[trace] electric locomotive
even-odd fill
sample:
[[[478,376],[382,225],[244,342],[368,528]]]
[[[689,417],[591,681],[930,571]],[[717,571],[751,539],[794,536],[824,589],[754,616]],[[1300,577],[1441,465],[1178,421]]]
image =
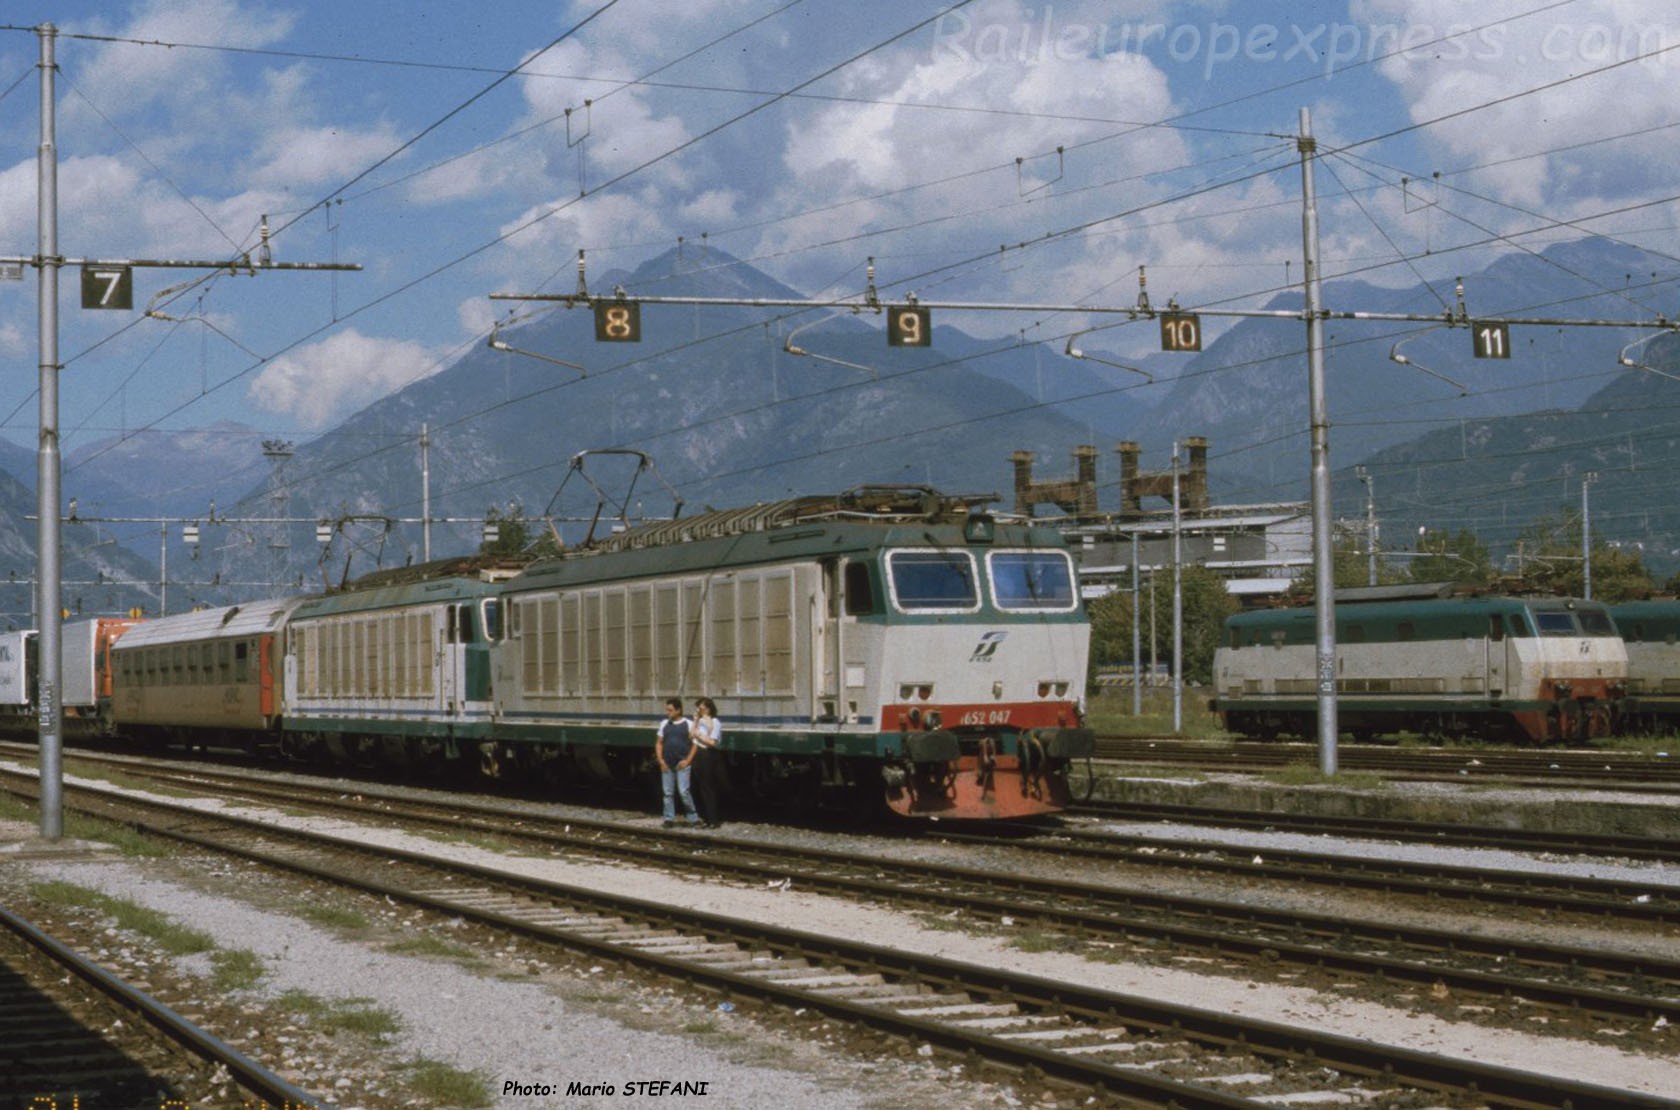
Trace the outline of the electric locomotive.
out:
[[[443,772],[469,761],[481,748],[491,752],[490,656],[500,632],[499,583],[515,572],[512,567],[458,560],[367,575],[351,589],[302,600],[290,611],[286,629],[284,687],[286,714],[280,741],[283,752],[293,757],[322,756],[337,762],[370,763]],[[484,770],[493,775],[499,768],[488,762]]]
[[[1626,645],[1629,673],[1625,699],[1621,707],[1622,731],[1673,731],[1680,723],[1680,600],[1669,598],[1627,602],[1608,607]]]
[[[709,513],[628,529],[594,547],[532,565],[501,591],[506,631],[494,653],[494,762],[556,775],[629,782],[646,764],[660,704],[665,696],[713,697],[725,726],[725,763],[732,790],[804,809],[834,794],[905,815],[998,818],[1051,812],[1067,804],[1069,761],[1092,753],[1093,737],[1081,720],[1089,636],[1071,558],[1054,532],[1005,522],[922,488],[884,487]]]
[[[1434,597],[1336,604],[1336,686],[1339,723],[1358,739],[1405,730],[1446,739],[1474,735],[1511,742],[1581,741],[1611,733],[1628,676],[1629,655],[1606,607],[1595,602],[1568,598]],[[1311,734],[1316,716],[1316,622],[1313,608],[1246,611],[1226,619],[1224,640],[1214,655],[1214,706],[1229,731],[1261,739]]]

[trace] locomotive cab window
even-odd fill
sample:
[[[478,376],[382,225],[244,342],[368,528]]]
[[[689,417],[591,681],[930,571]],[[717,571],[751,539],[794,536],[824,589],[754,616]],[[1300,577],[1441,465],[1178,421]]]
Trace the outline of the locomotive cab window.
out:
[[[1554,637],[1569,637],[1577,634],[1576,624],[1571,614],[1567,612],[1555,611],[1549,612],[1544,611],[1533,614],[1541,636]]]
[[[903,612],[974,612],[980,607],[976,568],[973,558],[965,551],[890,551],[887,556],[888,579],[894,602]]]
[[[486,641],[496,641],[502,639],[501,612],[499,601],[495,599],[485,599],[481,605],[481,619]]]
[[[1071,558],[1063,551],[996,551],[987,554],[987,563],[992,585],[993,599],[998,609],[1008,611],[1069,612],[1077,608],[1078,601]]]

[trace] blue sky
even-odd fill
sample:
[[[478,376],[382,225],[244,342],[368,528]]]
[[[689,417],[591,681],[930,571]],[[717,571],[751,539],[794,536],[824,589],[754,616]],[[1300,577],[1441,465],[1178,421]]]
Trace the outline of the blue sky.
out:
[[[73,270],[63,279],[61,422],[68,447],[143,427],[193,428],[230,418],[299,441],[481,345],[500,309],[488,292],[572,288],[579,248],[599,275],[684,243],[715,245],[812,294],[856,291],[874,255],[882,287],[950,300],[1127,304],[1146,265],[1154,297],[1254,307],[1300,274],[1299,174],[1291,138],[1304,105],[1326,156],[1317,176],[1325,272],[1396,285],[1478,270],[1501,252],[1596,232],[1675,254],[1676,98],[1680,14],[1648,0],[1347,0],[1335,3],[1016,2],[726,0],[455,3],[15,0],[1,38],[0,256],[35,253],[38,23],[58,25],[59,250],[67,257],[225,258],[254,247],[259,218],[269,215],[278,260],[360,262],[362,273],[223,276],[171,294],[192,273],[139,271],[134,314],[84,312]],[[0,434],[33,445],[37,354],[34,275],[0,286]],[[974,332],[1063,340],[1083,319],[969,314],[954,321]],[[1083,343],[1136,354],[1154,339],[1134,326]],[[137,311],[156,296],[165,320]]]

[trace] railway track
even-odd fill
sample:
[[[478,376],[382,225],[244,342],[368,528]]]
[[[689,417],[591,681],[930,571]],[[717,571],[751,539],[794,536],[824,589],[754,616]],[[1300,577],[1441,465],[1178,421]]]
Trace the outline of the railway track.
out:
[[[1680,1028],[1680,963],[1565,945],[1538,944],[1431,929],[1397,927],[1342,917],[1261,910],[1245,903],[1138,893],[1100,885],[872,857],[865,861],[839,851],[791,848],[683,835],[464,804],[457,799],[435,804],[388,794],[357,794],[254,783],[244,776],[147,770],[143,776],[175,789],[231,791],[236,796],[379,821],[400,821],[520,841],[551,855],[637,861],[750,883],[788,881],[802,888],[926,907],[959,908],[976,920],[1046,927],[1131,959],[1221,959],[1234,971],[1293,980],[1307,973],[1342,984],[1358,976],[1368,991],[1424,1006],[1440,996],[1447,1014],[1463,1006],[1503,1014],[1519,1024],[1543,1018],[1556,1033],[1604,1034],[1604,1023],[1663,1052],[1674,1046],[1650,1029]]]
[[[1484,749],[1400,749],[1375,745],[1338,744],[1338,763],[1343,772],[1371,772],[1398,779],[1459,781],[1493,779],[1531,785],[1570,787],[1594,785],[1626,792],[1673,793],[1680,791],[1680,741],[1678,737],[1670,754],[1613,751]],[[1109,735],[1097,737],[1095,759],[1190,767],[1204,770],[1260,773],[1317,761],[1317,744],[1294,742],[1201,742],[1170,738],[1128,738]]]
[[[1600,923],[1622,922],[1645,927],[1662,927],[1680,920],[1680,887],[1667,883],[1581,877],[1531,870],[1488,868],[1381,858],[1365,855],[1272,848],[1261,851],[1218,841],[1129,833],[1124,836],[1065,826],[1048,835],[1038,825],[1021,825],[1024,838],[1011,842],[1022,850],[1098,863],[1153,868],[1175,868],[1248,880],[1306,883],[1418,898],[1430,904],[1457,903],[1573,916]],[[131,755],[77,756],[104,759],[138,774],[160,774],[156,763]],[[994,843],[996,838],[939,826],[936,835],[954,843]],[[204,786],[215,780],[214,772],[184,771]],[[231,787],[251,781],[224,770],[221,780]],[[379,796],[376,787],[358,783],[356,790],[365,796]],[[320,787],[321,798],[341,792],[341,786]]]
[[[1680,918],[1680,886],[1666,883],[1575,876],[1539,870],[1488,868],[1381,858],[1349,852],[1314,852],[1273,847],[1262,849],[1215,840],[1136,834],[1116,835],[1079,828],[1067,828],[1015,842],[1018,847],[1057,859],[1174,868],[1238,879],[1306,884],[1416,898],[1433,905],[1455,903],[1576,917],[1601,923],[1614,922],[1649,928],[1673,926]],[[980,842],[976,834],[943,832],[939,835],[954,842]]]
[[[9,910],[0,907],[0,1089],[28,1107],[75,1106],[106,1110],[177,1105],[263,1105],[302,1108],[320,1105],[313,1097],[51,936],[46,931]]]
[[[1613,1099],[1624,1105],[1662,1105],[1620,1092],[1261,1022],[1253,1022],[991,969],[588,891],[385,849],[376,849],[167,804],[106,797],[89,804],[84,788],[73,789],[77,802],[134,824],[138,807],[154,814],[140,822],[151,831],[209,850],[227,852],[508,931],[649,969],[729,994],[807,1008],[936,1045],[973,1061],[1022,1070],[1031,1078],[1065,1082],[1123,1097],[1188,1107],[1253,1105],[1253,1099],[1328,1089],[1352,1100],[1403,1105],[1447,1091],[1472,1091],[1489,1104],[1549,1106]]]

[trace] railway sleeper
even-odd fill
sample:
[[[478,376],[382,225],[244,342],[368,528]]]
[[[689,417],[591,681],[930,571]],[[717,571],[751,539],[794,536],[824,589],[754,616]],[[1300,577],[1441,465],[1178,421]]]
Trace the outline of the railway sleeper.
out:
[[[849,973],[843,971],[837,972],[810,965],[787,964],[774,966],[759,966],[744,972],[755,978],[784,985],[789,985],[800,979],[820,976],[830,980],[837,984],[849,981],[853,978]]]
[[[700,963],[716,970],[749,972],[764,967],[763,963],[745,955],[735,946],[724,943],[701,949],[692,962]]]
[[[1021,1014],[1019,1008],[1013,1003],[970,1002],[948,1003],[931,1006],[899,1008],[897,1012],[904,1016],[923,1018],[968,1017],[987,1018]]]
[[[1031,1029],[1052,1026],[1063,1027],[1062,1019],[1051,1015],[1016,1014],[990,1017],[956,1018],[949,1023],[954,1026],[967,1029],[988,1031],[1001,1034],[1016,1030],[1025,1031]]]
[[[883,982],[879,984],[860,984],[824,989],[817,992],[827,997],[858,1002],[883,1008],[896,1008],[903,1005],[911,1005],[924,996],[912,990],[908,992],[903,984]]]
[[[810,976],[785,978],[775,980],[781,985],[806,990],[821,990],[830,986],[840,985],[850,981],[852,977],[848,974],[815,974]]]
[[[1005,1031],[998,1034],[1003,1039],[1026,1043],[1056,1044],[1062,1049],[1068,1051],[1079,1051],[1085,1046],[1077,1045],[1069,1045],[1064,1042],[1089,1040],[1097,1031],[1082,1027],[1060,1027],[1014,1031]]]

